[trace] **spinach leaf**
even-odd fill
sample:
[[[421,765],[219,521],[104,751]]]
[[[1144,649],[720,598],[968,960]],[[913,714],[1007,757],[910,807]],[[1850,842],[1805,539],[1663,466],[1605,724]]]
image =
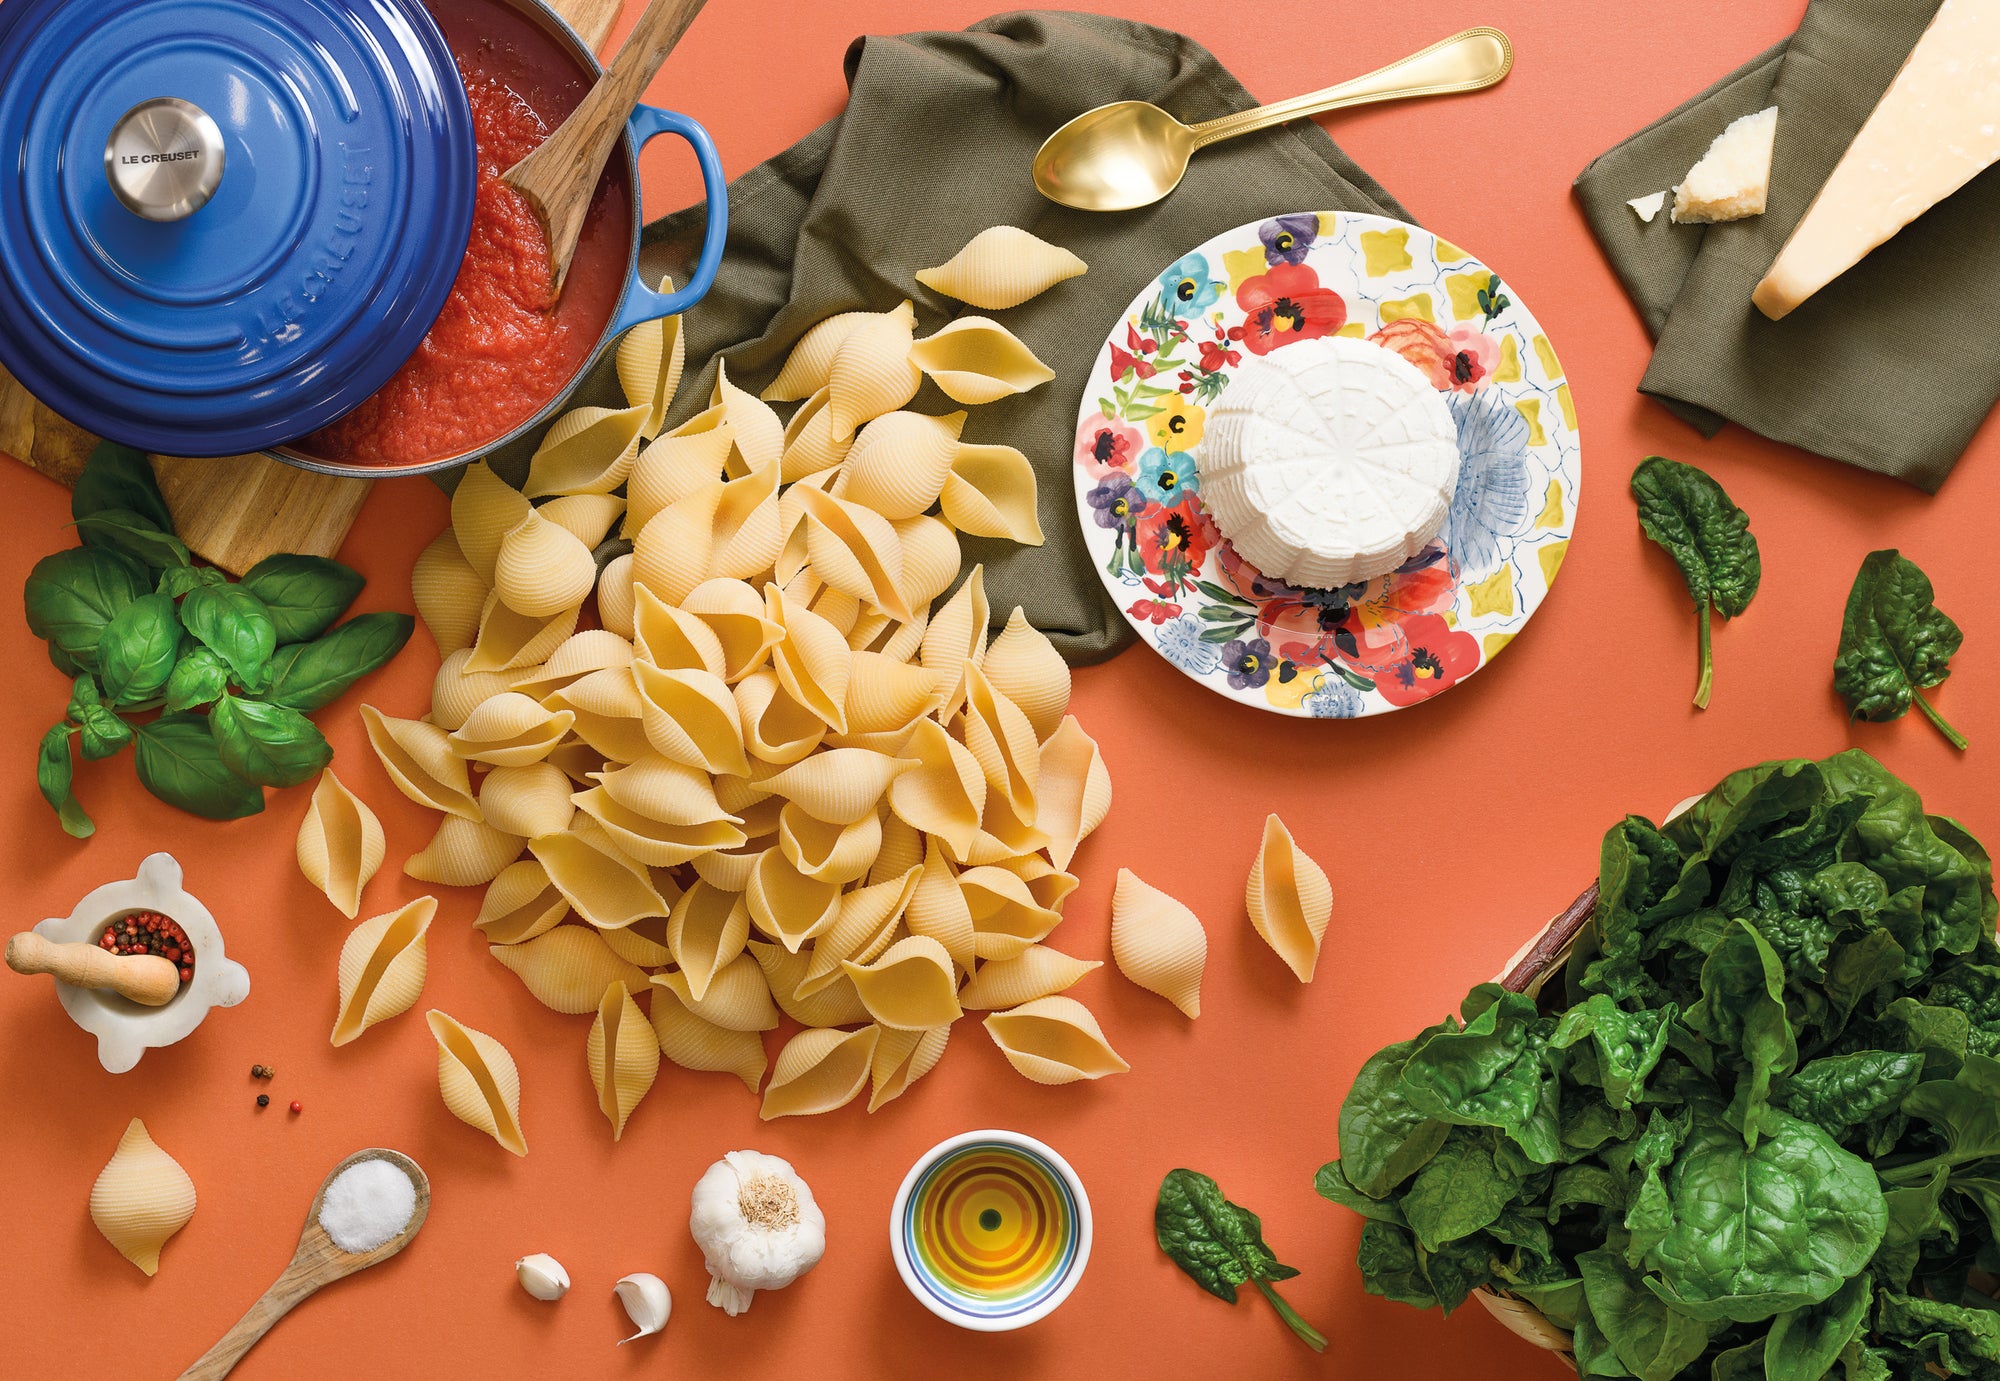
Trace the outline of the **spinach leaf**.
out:
[[[259,562],[244,574],[240,584],[265,604],[275,626],[279,645],[319,638],[345,611],[366,583],[359,573],[336,561],[317,556],[278,553]]]
[[[1762,1368],[1769,1381],[1820,1381],[1830,1373],[1842,1353],[1863,1329],[1871,1298],[1870,1281],[1865,1274],[1850,1279],[1828,1300],[1790,1311],[1775,1318],[1764,1342]]]
[[[150,463],[140,451],[105,441],[91,451],[72,491],[72,519],[80,520],[106,510],[124,510],[141,516],[159,530],[172,533],[176,527],[159,489]]]
[[[165,706],[173,711],[191,710],[212,703],[226,691],[228,680],[228,669],[210,648],[198,644],[189,648],[175,665],[165,688]]]
[[[1491,1225],[1520,1189],[1522,1174],[1511,1161],[1497,1157],[1492,1133],[1454,1129],[1436,1155],[1417,1173],[1399,1203],[1402,1214],[1421,1248],[1437,1252],[1445,1243],[1469,1236]]]
[[[286,707],[223,694],[210,711],[209,724],[222,764],[237,776],[260,786],[291,787],[314,778],[331,761],[332,749],[318,729],[305,716]]]
[[[219,820],[235,819],[258,813],[264,808],[263,790],[232,772],[222,761],[205,715],[169,712],[136,729],[136,770],[142,784],[159,799],[197,816]]]
[[[1774,1100],[1790,1114],[1816,1124],[1835,1137],[1843,1137],[1850,1128],[1872,1121],[1897,1107],[1922,1078],[1924,1059],[1918,1052],[1863,1050],[1815,1060],[1781,1082]]]
[[[1232,1304],[1236,1301],[1238,1287],[1247,1282],[1255,1284],[1296,1335],[1316,1351],[1325,1349],[1327,1340],[1297,1315],[1273,1290],[1269,1282],[1291,1278],[1299,1272],[1280,1263],[1263,1241],[1258,1216],[1226,1200],[1215,1180],[1192,1170],[1174,1169],[1162,1181],[1155,1212],[1156,1235],[1161,1249],[1203,1289]]]
[[[1577,1256],[1590,1314],[1628,1374],[1643,1381],[1670,1381],[1707,1351],[1712,1325],[1671,1306],[1643,1288],[1640,1275],[1627,1265],[1621,1251],[1609,1244]]]
[[[1443,1143],[1450,1129],[1446,1124],[1428,1119],[1411,1105],[1401,1086],[1401,1071],[1417,1041],[1411,1040],[1391,1045],[1370,1058],[1361,1068],[1341,1107],[1338,1129],[1344,1175],[1359,1191],[1373,1199],[1383,1199],[1425,1164]]]
[[[118,550],[150,570],[162,571],[191,566],[192,557],[185,545],[169,530],[165,530],[140,514],[120,509],[104,509],[80,517],[74,525],[85,544]]]
[[[1364,1290],[1368,1293],[1423,1309],[1438,1308],[1440,1303],[1435,1290],[1422,1270],[1414,1240],[1405,1229],[1381,1220],[1365,1221],[1360,1237],[1358,1263],[1364,1277]]]
[[[273,672],[271,661],[277,642],[275,625],[259,599],[240,585],[202,586],[188,592],[180,603],[180,617],[187,629],[229,667],[235,682],[256,694],[267,687]]]
[[[1646,1131],[1632,1147],[1632,1166],[1638,1181],[1623,1223],[1630,1237],[1625,1254],[1628,1265],[1636,1268],[1671,1229],[1675,1214],[1661,1172],[1670,1164],[1689,1133],[1692,1121],[1691,1110],[1684,1108],[1671,1118],[1658,1109],[1651,1110]]]
[[[1712,683],[1711,610],[1731,619],[1742,614],[1756,593],[1761,579],[1761,560],[1757,541],[1748,528],[1748,519],[1715,480],[1697,468],[1654,455],[1641,462],[1630,480],[1643,532],[1667,551],[1680,569],[1699,616],[1699,675],[1693,703],[1701,709],[1708,706]]]
[[[1834,671],[1834,687],[1847,702],[1853,718],[1879,722],[1900,718],[1914,703],[1954,747],[1964,751],[1968,743],[1917,690],[1941,684],[1949,675],[1948,661],[1962,643],[1962,632],[1953,621],[1935,606],[1933,587],[1923,571],[1893,548],[1869,553],[1857,574],[1846,605]]]
[[[1968,1048],[1989,1056],[2000,1055],[2000,969],[1990,965],[1960,963],[1940,972],[1924,994],[1927,1004],[1953,1007],[1968,1016]]]
[[[1557,1049],[1567,1049],[1589,1039],[1596,1054],[1593,1083],[1602,1088],[1606,1101],[1614,1108],[1631,1107],[1634,1097],[1643,1091],[1643,1080],[1657,1065],[1667,1045],[1670,1025],[1678,1010],[1671,1002],[1660,1008],[1627,1013],[1607,994],[1594,994],[1581,1006],[1570,1009],[1563,1017],[1549,1043]]]
[[[227,576],[211,566],[170,566],[162,572],[155,591],[175,600],[197,588],[222,586],[228,583]]]
[[[272,662],[270,683],[262,694],[266,700],[307,714],[328,704],[361,678],[392,659],[410,638],[415,622],[407,613],[374,612],[352,618],[312,642],[291,644],[278,650]]]
[[[1553,1164],[1561,1159],[1559,1084],[1549,1056],[1548,1040],[1556,1023],[1539,1017],[1531,998],[1507,992],[1462,1030],[1440,1032],[1421,1042],[1403,1066],[1402,1089],[1413,1109],[1429,1118],[1454,1125],[1499,1127],[1537,1164]]]
[[[1315,1174],[1314,1189],[1320,1196],[1350,1209],[1367,1219],[1386,1222],[1401,1226],[1407,1226],[1403,1211],[1393,1199],[1374,1199],[1361,1192],[1348,1178],[1339,1160],[1324,1164]]]
[[[1770,1114],[1769,1093],[1772,1077],[1789,1073],[1797,1061],[1797,1047],[1785,1006],[1783,969],[1772,947],[1746,922],[1740,921],[1713,950],[1701,972],[1702,999],[1688,1010],[1687,1025],[1713,1043],[1738,1053],[1743,1065],[1729,1113],[1730,1122],[1741,1129],[1747,1147],[1753,1151]]]
[[[50,643],[80,669],[96,670],[98,663],[98,645],[106,626],[120,611],[151,588],[143,568],[119,552],[94,547],[79,547],[58,551],[37,562],[25,583],[24,602],[29,630]]]
[[[71,699],[65,713],[66,721],[79,729],[79,746],[86,761],[96,761],[112,756],[132,739],[132,730],[121,717],[103,703],[96,682],[87,674],[76,677]]]
[[[107,624],[100,641],[99,654],[103,691],[115,704],[134,705],[161,693],[177,662],[183,634],[173,601],[162,594],[145,594],[132,601]]]
[[[1917,1085],[1902,1101],[1902,1111],[1930,1125],[1942,1143],[1942,1149],[1927,1159],[1885,1170],[1882,1179],[1893,1184],[1912,1184],[1926,1180],[1938,1165],[1954,1167],[2000,1155],[2000,1060],[1969,1052],[1957,1074],[1951,1080],[1934,1080]]]
[[[1939,1204],[1949,1181],[1950,1167],[1938,1164],[1925,1181],[1885,1189],[1884,1196],[1888,1216],[1884,1239],[1870,1265],[1871,1271],[1889,1288],[1900,1291],[1907,1290],[1920,1257],[1923,1243],[1949,1230]]]
[[[94,824],[76,801],[72,791],[73,767],[69,744],[71,729],[67,724],[58,724],[49,730],[41,741],[37,773],[38,785],[43,797],[58,814],[60,822],[67,833],[76,838],[88,838],[94,831]]]
[[[1908,1351],[1920,1365],[1910,1370],[1918,1375],[1926,1367],[1950,1376],[1990,1377],[2000,1370],[2000,1313],[1910,1295],[1885,1293],[1880,1301],[1876,1319],[1877,1342],[1897,1344]]]

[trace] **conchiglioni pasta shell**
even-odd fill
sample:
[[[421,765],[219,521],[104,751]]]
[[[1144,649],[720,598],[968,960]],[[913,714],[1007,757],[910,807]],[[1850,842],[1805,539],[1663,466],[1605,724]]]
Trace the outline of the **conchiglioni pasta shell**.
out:
[[[551,710],[522,693],[510,691],[483,700],[449,738],[453,752],[463,758],[497,767],[516,767],[542,761],[569,732],[576,718],[569,710]]]
[[[1299,847],[1277,814],[1267,815],[1261,846],[1246,883],[1246,907],[1253,927],[1302,982],[1311,982],[1332,908],[1332,891],[1325,871]]]
[[[924,668],[938,672],[946,684],[946,695],[938,717],[946,722],[956,714],[964,696],[964,669],[968,662],[975,664],[983,660],[986,651],[990,611],[983,583],[983,566],[975,566],[948,602],[930,617],[921,637],[920,663]]]
[[[987,1017],[983,1024],[1010,1064],[1023,1076],[1042,1085],[1060,1085],[1129,1071],[1130,1066],[1113,1050],[1092,1013],[1078,1001],[1051,995]]]
[[[641,658],[664,670],[702,670],[720,679],[727,669],[721,644],[713,629],[698,616],[664,603],[649,590],[640,586],[636,591],[634,647]]]
[[[578,631],[559,645],[542,664],[515,674],[509,687],[541,702],[594,672],[629,668],[634,656],[633,643],[626,637],[602,628]]]
[[[350,920],[357,915],[361,893],[383,863],[386,847],[384,831],[376,814],[337,778],[330,768],[323,772],[296,837],[296,858],[302,874]]]
[[[725,892],[699,879],[675,904],[667,931],[667,943],[672,957],[685,976],[688,993],[697,1003],[704,999],[716,973],[743,954],[749,933],[749,912],[742,894]]]
[[[661,1058],[659,1039],[628,989],[618,982],[608,984],[601,999],[587,1039],[586,1056],[600,1109],[613,1127],[614,1140],[622,1139],[622,1132],[633,1110],[655,1083]]]
[[[904,406],[916,393],[923,376],[910,357],[913,343],[914,309],[907,301],[892,312],[867,315],[843,336],[834,352],[825,381],[833,440],[847,440],[861,424]]]
[[[495,829],[524,838],[558,833],[567,829],[574,812],[573,787],[568,777],[558,768],[545,761],[522,766],[497,767],[487,774],[480,786],[478,802],[486,823]]]
[[[487,823],[446,814],[426,847],[406,860],[403,872],[414,879],[450,886],[476,886],[490,882],[522,853],[525,837],[505,832]]]
[[[595,774],[605,770],[609,765],[609,761],[604,754],[580,737],[576,737],[552,751],[546,762],[562,771],[575,785],[582,787],[594,780]]]
[[[647,410],[639,434],[649,438],[658,434],[672,403],[684,368],[685,346],[679,314],[639,323],[625,331],[616,350],[615,367],[627,405],[634,407],[644,406]],[[658,288],[662,292],[672,292],[672,277],[663,275]]]
[[[713,851],[738,847],[747,841],[743,832],[724,818],[695,824],[673,824],[654,820],[618,803],[601,787],[578,793],[572,798],[579,809],[596,821],[619,848],[633,859],[655,868],[678,866]]]
[[[780,852],[803,876],[839,885],[864,877],[881,844],[881,821],[873,811],[846,825],[834,825],[816,819],[794,803],[786,803],[781,812],[779,834]]]
[[[830,391],[823,386],[800,405],[786,426],[780,478],[786,484],[822,472],[842,463],[855,443],[854,439],[835,441],[832,434],[832,416],[827,407]]]
[[[896,628],[902,625],[891,619],[879,609],[869,608],[861,611],[847,634],[848,646],[854,650],[878,651],[877,644],[884,639]],[[906,571],[904,590],[909,588],[908,576]],[[898,658],[891,660],[904,661],[908,660]]]
[[[804,875],[779,849],[766,850],[753,868],[744,894],[751,920],[761,933],[796,952],[803,944],[829,929],[839,917],[840,886]]]
[[[1071,715],[1041,747],[1040,772],[1037,781],[1037,826],[1049,837],[1049,854],[1056,867],[1067,870],[1079,843],[1101,824],[1109,810],[1112,797],[1111,779],[1097,746]]]
[[[606,539],[625,511],[626,499],[614,494],[578,494],[558,497],[540,506],[536,511],[540,516],[573,536],[587,548],[593,550]]]
[[[95,1180],[88,1200],[92,1222],[111,1245],[149,1277],[157,1273],[161,1249],[191,1218],[196,1206],[196,1190],[184,1167],[154,1142],[141,1119],[131,1119],[114,1153]]]
[[[963,720],[965,743],[979,763],[991,790],[1005,797],[1018,820],[1031,823],[1037,816],[1036,792],[1040,773],[1040,746],[1031,721],[1023,711],[993,685],[981,665],[969,664],[965,669],[966,696]]]
[[[744,581],[717,578],[702,582],[681,603],[680,608],[701,618],[716,635],[724,655],[724,680],[734,684],[760,667],[784,635],[784,626],[767,617],[765,600]]]
[[[1073,253],[1012,225],[996,225],[980,232],[944,264],[915,273],[917,283],[982,310],[1001,310],[1014,307],[1063,281],[1085,274],[1088,265]]]
[[[958,878],[945,858],[935,837],[926,841],[921,874],[903,914],[904,923],[912,934],[927,936],[941,943],[959,970],[971,973],[977,956],[977,936],[967,898],[959,883]]]
[[[961,531],[976,536],[1007,540],[1030,546],[1040,546],[1044,540],[1038,514],[1038,491],[1033,468],[1021,451],[1006,445],[964,445],[957,454],[940,496],[944,518]]]
[[[943,1025],[923,1031],[882,1029],[871,1064],[871,1095],[867,1111],[872,1112],[906,1092],[909,1087],[930,1072],[941,1060],[949,1039],[950,1025]]]
[[[543,661],[575,631],[581,607],[568,608],[540,620],[521,614],[506,606],[496,591],[487,596],[472,654],[465,667],[469,673],[527,668]]]
[[[1056,732],[1066,713],[1070,695],[1070,673],[1067,665],[1046,636],[1029,623],[1022,608],[1015,607],[1004,630],[992,640],[980,668],[995,689],[1009,698],[1027,717],[1038,741],[1045,741]]]
[[[959,874],[958,883],[974,926],[974,951],[981,959],[1006,959],[1016,957],[1048,934],[1061,922],[1060,913],[1038,905],[1024,880],[998,866],[984,865],[969,868]]]
[[[851,675],[852,650],[835,627],[774,585],[766,590],[768,617],[785,631],[772,650],[773,667],[782,686],[797,703],[812,711],[837,732],[845,732],[844,700]]]
[[[719,967],[711,977],[701,998],[695,999],[686,974],[678,970],[653,976],[654,985],[665,988],[688,1010],[705,1021],[735,1031],[758,1031],[775,1029],[779,1023],[779,1009],[774,1005],[764,972],[750,955],[740,955]]]
[[[843,973],[825,986],[809,993],[800,993],[800,986],[806,981],[810,962],[809,955],[790,952],[781,945],[751,940],[747,950],[764,973],[773,999],[786,1016],[806,1027],[845,1026],[869,1021],[868,1015],[852,982]]]
[[[819,745],[827,731],[826,720],[798,702],[782,687],[775,673],[765,668],[738,682],[733,689],[744,731],[744,743],[750,755],[761,762],[784,766],[803,759]]]
[[[892,813],[882,820],[882,842],[866,880],[871,885],[898,878],[911,868],[922,866],[925,858],[925,840],[922,833]]]
[[[868,1083],[879,1033],[873,1025],[851,1032],[822,1029],[808,1029],[795,1035],[779,1053],[759,1111],[761,1120],[770,1120],[783,1116],[812,1115],[836,1110],[854,1099]]]
[[[669,603],[678,604],[694,587],[710,577],[716,543],[717,512],[726,486],[719,480],[712,480],[662,509],[634,533],[634,585],[644,586]]]
[[[607,930],[629,925],[645,917],[668,914],[669,906],[658,892],[645,868],[633,862],[621,849],[600,847],[591,836],[572,831],[530,839],[528,849],[545,869],[550,880],[580,917],[592,926]]]
[[[627,483],[628,503],[625,534],[634,535],[662,510],[718,480],[732,448],[732,433],[719,406],[703,411],[646,446],[637,457]]]
[[[594,587],[598,571],[589,547],[574,534],[537,512],[533,512],[503,538],[495,563],[495,590],[507,607],[530,618],[544,619],[582,603]]]
[[[599,575],[596,595],[599,620],[605,630],[628,639],[633,635],[633,609],[635,556],[629,552],[608,561]]]
[[[889,520],[867,508],[837,499],[807,485],[795,489],[805,511],[807,554],[816,575],[830,587],[857,600],[872,603],[897,620],[906,620],[913,616],[901,596],[902,558],[900,539]]]
[[[533,508],[526,496],[498,477],[484,460],[467,465],[453,491],[450,507],[451,531],[462,556],[483,585],[492,586],[498,553],[504,536],[528,517]]]
[[[779,472],[775,463],[768,468],[753,471],[727,482],[718,497],[712,537],[709,577],[747,579],[770,569],[779,556],[784,536],[780,518],[781,508],[778,497]]]
[[[605,772],[598,777],[606,796],[633,813],[663,823],[688,826],[721,821],[738,823],[716,798],[715,783],[703,770],[650,754],[632,764]]]
[[[431,1009],[426,1019],[439,1049],[438,1078],[444,1105],[458,1119],[494,1138],[502,1147],[518,1156],[526,1156],[528,1148],[520,1124],[520,1079],[515,1061],[503,1045],[489,1034],[466,1027],[439,1009]]]
[[[476,707],[493,696],[514,688],[515,673],[505,671],[469,672],[465,669],[472,656],[471,648],[463,648],[445,657],[433,679],[430,721],[448,732],[458,730]]]
[[[1191,1019],[1200,1013],[1200,989],[1207,951],[1206,934],[1198,918],[1182,903],[1146,883],[1126,869],[1119,870],[1112,908],[1111,942],[1113,958],[1120,971],[1136,985],[1165,997]]]
[[[904,1030],[921,1030],[955,1021],[962,1013],[957,997],[957,977],[953,962],[941,942],[926,936],[912,935],[895,942],[873,963],[864,965],[845,960],[842,964],[874,1021],[883,1027]]]
[[[474,569],[461,551],[453,531],[448,527],[427,546],[417,559],[411,577],[411,593],[418,612],[442,656],[449,656],[470,645],[478,627],[480,613],[491,584]]]
[[[819,580],[817,573],[808,571],[806,577],[817,584],[817,588],[808,602],[808,607],[836,629],[845,640],[860,617],[863,606],[862,599]]]
[[[843,960],[867,965],[879,957],[897,938],[901,918],[918,884],[922,869],[914,866],[897,878],[882,883],[859,887],[841,895],[836,923],[814,941],[805,977],[797,984],[796,993],[811,997],[841,976]]]
[[[490,943],[511,944],[527,941],[554,928],[569,913],[569,902],[549,880],[547,872],[538,859],[527,859],[508,866],[488,885],[475,923]]]
[[[655,751],[670,759],[716,773],[747,775],[749,768],[744,747],[744,733],[738,704],[729,687],[717,676],[701,670],[665,670],[641,659],[632,666],[640,696],[642,729]]]
[[[862,651],[853,653],[850,678],[844,704],[849,733],[875,733],[907,728],[938,709],[944,699],[941,674],[874,653]]]
[[[721,408],[732,436],[733,452],[725,463],[726,473],[733,477],[769,470],[775,485],[784,446],[784,425],[769,403],[738,387],[729,379],[726,361],[718,360],[716,382],[711,395],[711,405]]]
[[[603,757],[619,763],[635,762],[653,753],[643,729],[643,705],[631,665],[593,671],[543,698],[545,709],[573,714],[572,733]]]
[[[1049,837],[1029,820],[1022,819],[1007,796],[990,790],[981,823],[981,835],[962,861],[973,863],[999,863],[1007,859],[993,857],[985,845],[990,839],[1010,858],[1026,855],[1048,847]]]
[[[580,407],[562,415],[545,433],[532,458],[523,491],[530,499],[552,495],[611,492],[626,480],[637,453],[641,431],[650,417],[651,403],[623,409]]]
[[[984,317],[963,315],[912,346],[909,357],[948,396],[957,402],[972,405],[989,403],[1007,396],[1026,392],[1054,378],[1054,372],[1006,328]]]
[[[1074,875],[1057,869],[1039,853],[1031,853],[997,861],[994,865],[1013,873],[1026,883],[1037,904],[1047,909],[1060,911],[1064,901],[1079,885],[1079,879]]]
[[[426,935],[436,910],[436,900],[425,895],[393,911],[359,923],[344,940],[338,963],[339,1004],[330,1042],[337,1047],[349,1043],[374,1024],[408,1010],[420,996],[427,971]]]
[[[915,723],[903,748],[903,757],[914,760],[918,765],[891,781],[887,795],[894,815],[918,831],[944,839],[956,856],[964,857],[978,831],[988,791],[986,779],[970,749],[950,737],[934,720],[924,719]]]
[[[860,430],[845,460],[841,496],[893,520],[926,513],[937,501],[959,445],[959,438],[967,416],[962,410],[941,417],[898,410],[875,418]]]
[[[816,753],[766,779],[763,784],[770,793],[794,802],[815,818],[837,825],[851,824],[874,810],[892,781],[900,774],[919,765],[914,759],[896,758],[862,749],[848,748]]]
[[[465,761],[454,754],[446,731],[433,724],[385,716],[372,705],[362,705],[361,713],[370,743],[395,786],[413,802],[476,821],[480,814],[472,795]]]
[[[593,1011],[606,985],[620,982],[636,993],[646,989],[647,974],[615,954],[592,928],[565,924],[520,944],[489,946],[490,954],[519,977],[529,992],[551,1010],[577,1016]]]
[[[888,634],[869,643],[866,649],[878,652],[893,659],[906,662],[919,661],[923,638],[928,630],[929,612],[927,608],[916,607],[916,618],[908,623],[893,625]],[[960,689],[962,696],[962,677],[959,677]],[[951,698],[947,694],[947,706]]]
[[[679,1067],[693,1071],[731,1073],[741,1079],[751,1094],[758,1093],[768,1061],[759,1033],[731,1031],[695,1017],[668,989],[656,987],[649,1017],[664,1057]]]
[[[747,889],[757,864],[766,853],[776,849],[775,832],[767,834],[751,834],[744,844],[734,849],[713,851],[691,860],[691,866],[699,878],[724,891],[741,892]]]
[[[1086,961],[1036,943],[1011,959],[986,961],[959,993],[960,1005],[968,1010],[993,1010],[1013,1008],[1066,990],[1089,972],[1101,967],[1101,961]]]
[[[832,361],[841,342],[861,321],[874,314],[862,311],[849,311],[826,318],[806,330],[793,347],[778,375],[759,395],[766,401],[781,402],[804,399],[826,386]]]
[[[962,559],[958,537],[950,525],[935,517],[919,516],[893,521],[903,552],[902,582],[899,588],[906,604],[913,612],[912,622],[956,580]],[[897,654],[901,660],[908,660],[908,654]],[[920,627],[916,636],[920,643],[922,631]]]
[[[666,943],[668,919],[656,916],[644,918],[627,927],[603,930],[598,932],[615,954],[643,969],[659,969],[673,963],[672,954]],[[679,900],[679,889],[663,869],[655,872],[655,885],[670,905]]]

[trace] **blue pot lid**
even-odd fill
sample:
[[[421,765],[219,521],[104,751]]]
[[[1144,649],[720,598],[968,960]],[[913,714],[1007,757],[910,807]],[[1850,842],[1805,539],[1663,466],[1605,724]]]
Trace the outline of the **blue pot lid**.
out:
[[[418,0],[9,0],[0,7],[0,362],[47,405],[96,434],[156,452],[201,456],[246,452],[294,440],[347,412],[382,385],[420,343],[448,296],[469,238],[477,168],[470,108],[448,44]],[[162,184],[191,192],[176,202]]]

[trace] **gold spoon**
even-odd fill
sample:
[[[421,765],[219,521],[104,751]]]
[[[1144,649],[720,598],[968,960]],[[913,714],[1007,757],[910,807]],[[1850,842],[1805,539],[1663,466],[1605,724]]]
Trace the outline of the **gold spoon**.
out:
[[[403,1153],[384,1149],[367,1149],[348,1156],[331,1170],[313,1200],[295,1256],[275,1283],[259,1298],[229,1332],[181,1375],[180,1381],[221,1381],[279,1319],[324,1286],[382,1262],[402,1250],[424,1224],[432,1200],[428,1180],[417,1164]],[[359,1162],[372,1159],[388,1161],[408,1175],[415,1189],[415,1204],[409,1220],[396,1236],[366,1253],[349,1253],[336,1244],[321,1224],[320,1215],[327,1188],[346,1169]]]
[[[1191,155],[1210,144],[1306,116],[1344,107],[1406,98],[1474,91],[1500,82],[1512,68],[1512,45],[1496,28],[1475,27],[1360,77],[1320,91],[1188,126],[1148,101],[1124,101],[1101,106],[1079,115],[1050,135],[1036,155],[1032,171],[1036,187],[1051,200],[1077,209],[1099,211],[1128,210],[1152,204],[1169,194],[1184,176]]]

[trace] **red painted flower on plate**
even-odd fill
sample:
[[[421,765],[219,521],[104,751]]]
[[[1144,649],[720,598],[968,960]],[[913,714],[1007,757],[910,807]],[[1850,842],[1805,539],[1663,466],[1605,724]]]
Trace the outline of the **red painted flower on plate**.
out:
[[[1336,334],[1347,320],[1347,306],[1338,293],[1321,285],[1314,269],[1303,265],[1277,264],[1266,273],[1246,279],[1236,290],[1237,303],[1246,315],[1244,325],[1230,330],[1230,339],[1239,341],[1251,352],[1260,356],[1284,344]]]

